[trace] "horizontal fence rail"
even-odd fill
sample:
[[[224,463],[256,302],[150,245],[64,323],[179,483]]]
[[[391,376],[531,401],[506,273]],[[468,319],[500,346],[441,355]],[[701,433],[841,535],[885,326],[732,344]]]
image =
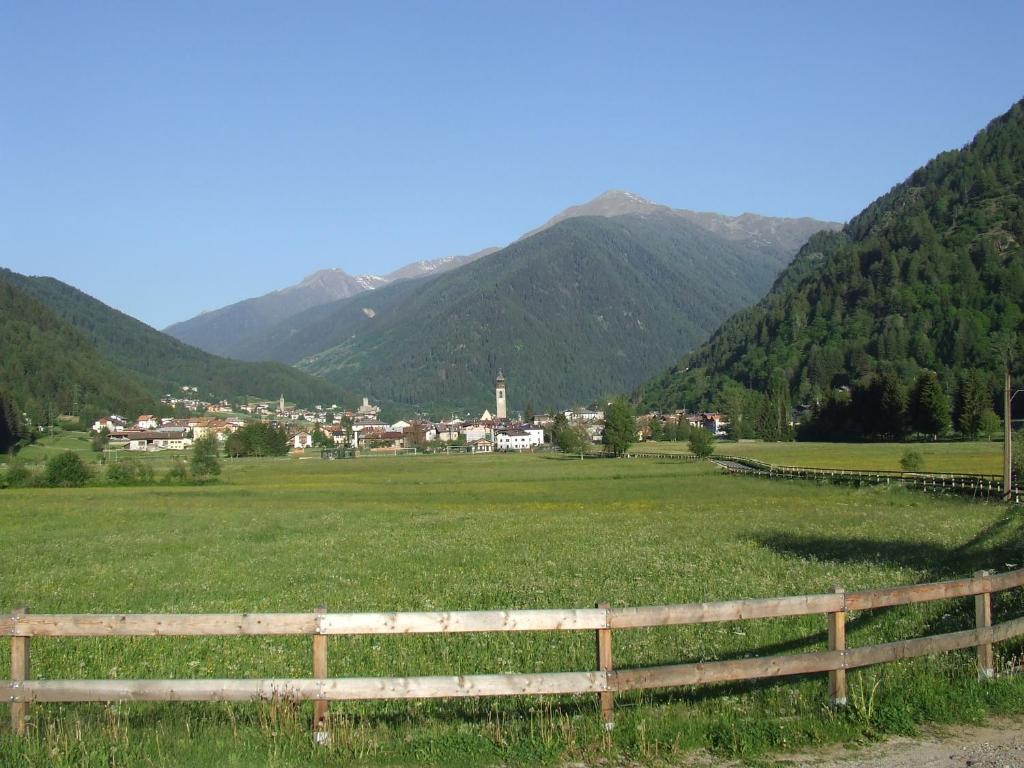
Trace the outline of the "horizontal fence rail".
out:
[[[32,614],[22,608],[0,618],[0,633],[11,637],[11,680],[0,684],[0,693],[10,704],[13,731],[26,733],[29,704],[55,702],[172,701],[214,701],[241,702],[279,699],[314,702],[314,730],[321,741],[327,735],[326,702],[348,700],[448,698],[498,696],[597,694],[603,723],[612,728],[614,693],[653,688],[698,685],[827,672],[830,703],[839,707],[846,703],[846,670],[948,651],[976,648],[980,678],[994,676],[993,644],[1024,635],[1024,616],[992,625],[991,594],[1024,586],[1024,569],[993,575],[982,571],[969,578],[848,593],[839,588],[823,594],[656,606],[525,610],[373,613],[329,613],[322,607],[308,613],[182,614]],[[58,680],[34,680],[30,674],[30,640],[35,637],[239,636],[246,635],[309,635],[313,641],[313,677],[289,679]],[[596,671],[377,678],[331,678],[328,674],[326,641],[329,636],[519,632],[533,631],[594,631],[596,642]],[[612,655],[612,632],[631,629],[817,615],[828,617],[828,651],[627,669],[614,669]],[[846,646],[845,617],[848,612],[966,597],[975,598],[975,625],[973,629],[856,648]]]
[[[834,483],[852,483],[860,485],[896,485],[930,491],[943,491],[985,498],[1002,498],[1019,504],[1024,502],[1024,488],[1014,485],[1008,493],[1004,492],[1002,476],[994,474],[918,472],[891,470],[865,470],[776,465],[748,457],[725,455],[715,455],[709,458],[728,472],[774,478],[809,479]],[[628,459],[666,459],[693,462],[702,460],[693,453],[628,451],[621,456]],[[606,452],[585,453],[586,458],[617,458],[614,454]]]
[[[1003,479],[1000,474],[921,472],[897,470],[864,470],[841,468],[829,468],[772,464],[748,457],[717,454],[708,458],[731,472],[784,478],[814,479],[833,482],[855,482],[865,484],[896,484],[932,490],[947,490],[984,496],[1003,496]],[[628,451],[620,457],[630,459],[666,459],[690,462],[702,461],[695,454],[686,452],[660,452]],[[1018,503],[1024,500],[1024,488],[1016,486],[1011,489],[1011,499]],[[587,458],[617,458],[615,454],[608,452],[594,452],[583,455]]]

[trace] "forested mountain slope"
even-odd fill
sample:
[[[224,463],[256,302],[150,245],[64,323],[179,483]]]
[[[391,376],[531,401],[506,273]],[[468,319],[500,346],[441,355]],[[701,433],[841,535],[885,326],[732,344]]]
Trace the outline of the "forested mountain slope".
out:
[[[264,350],[303,367],[348,388],[357,386],[383,399],[411,405],[482,407],[491,403],[494,373],[501,367],[509,377],[509,399],[520,408],[587,401],[604,394],[627,389],[703,339],[731,312],[758,299],[791,256],[782,249],[769,250],[720,237],[676,215],[655,214],[570,218],[465,267],[434,278],[387,287],[318,309],[279,327]]]
[[[74,328],[104,356],[123,370],[132,372],[149,393],[157,396],[185,385],[198,387],[200,396],[218,399],[246,395],[274,398],[283,393],[290,400],[303,404],[339,402],[344,397],[339,387],[290,367],[274,363],[247,363],[218,357],[182,343],[60,281],[45,277],[30,277],[0,268],[0,282],[12,285],[29,294]]]
[[[943,153],[866,208],[839,233],[822,233],[811,239],[761,302],[729,319],[710,340],[642,388],[641,398],[662,408],[721,406],[723,388],[739,385],[760,392],[783,389],[799,402],[824,402],[842,385],[863,385],[876,376],[888,375],[907,389],[924,369],[934,370],[947,393],[954,394],[967,371],[980,370],[990,385],[1000,375],[992,340],[1021,331],[1024,301],[1024,102],[1020,102],[982,131],[963,149]]]
[[[45,424],[63,414],[75,414],[87,419],[100,414],[114,412],[134,417],[143,412],[154,412],[158,401],[133,374],[115,365],[98,351],[84,335],[35,298],[6,280],[0,278],[0,399],[12,402],[11,412],[18,416],[25,411],[33,424]]]

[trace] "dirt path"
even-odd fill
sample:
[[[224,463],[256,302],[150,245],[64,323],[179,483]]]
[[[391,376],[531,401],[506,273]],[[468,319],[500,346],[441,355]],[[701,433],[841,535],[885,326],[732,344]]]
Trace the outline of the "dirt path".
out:
[[[777,757],[777,764],[794,768],[961,768],[1024,768],[1024,718],[993,718],[983,726],[958,726],[942,729],[929,727],[918,739],[896,738],[860,749],[831,748],[821,752]]]
[[[840,745],[809,751],[763,758],[755,761],[758,766],[774,765],[783,768],[1024,768],[1024,716],[992,718],[983,726],[926,727],[917,739],[898,737],[862,747],[847,748]],[[664,768],[742,768],[748,765],[742,761],[718,759],[704,751],[688,754],[681,762],[658,762],[649,765]],[[563,768],[648,768],[648,764],[628,760],[620,761],[599,760],[595,763],[569,763]]]

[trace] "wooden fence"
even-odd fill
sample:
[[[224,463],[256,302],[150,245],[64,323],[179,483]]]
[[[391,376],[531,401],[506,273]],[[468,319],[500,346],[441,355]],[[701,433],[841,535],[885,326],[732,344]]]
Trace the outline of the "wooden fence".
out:
[[[717,456],[713,459],[730,471],[779,479],[809,479],[833,483],[845,483],[861,485],[898,485],[930,491],[938,491],[969,495],[977,497],[1002,499],[1004,495],[1002,476],[985,474],[920,472],[881,470],[860,470],[774,465],[745,457]],[[1020,487],[1011,487],[1009,500],[1019,504],[1024,493]]]
[[[776,465],[747,457],[724,455],[714,455],[709,459],[731,472],[780,479],[808,479],[839,484],[874,485],[896,485],[930,491],[942,491],[984,498],[1004,498],[1002,475],[989,474],[918,472],[883,470],[862,470]],[[687,462],[695,462],[700,460],[696,455],[689,453],[628,451],[623,458],[648,458],[677,460]],[[1024,502],[1024,489],[1015,485],[1011,490],[1009,500],[1015,503]],[[594,458],[614,458],[612,453],[596,452],[588,455]]]
[[[616,692],[827,673],[830,704],[846,704],[846,670],[957,649],[976,648],[980,678],[994,676],[993,644],[1024,635],[1024,616],[992,625],[991,594],[1024,586],[1024,569],[993,575],[980,571],[973,578],[847,593],[840,588],[821,594],[707,603],[615,608],[602,603],[591,609],[380,613],[329,613],[322,607],[310,613],[185,614],[33,614],[22,608],[0,618],[0,633],[11,636],[11,680],[0,685],[0,691],[10,704],[12,729],[20,735],[26,733],[30,704],[48,702],[175,701],[253,701],[273,699],[314,702],[314,732],[320,740],[327,736],[327,702],[338,700],[399,699],[566,694],[596,694],[603,723],[609,731],[613,725],[613,697]],[[262,679],[78,680],[32,679],[30,672],[30,640],[35,637],[229,636],[236,635],[304,635],[312,637],[312,678]],[[373,678],[330,678],[328,671],[328,636],[436,633],[525,632],[534,631],[593,631],[596,637],[596,669],[574,672]],[[626,669],[613,667],[612,632],[641,628],[824,614],[828,628],[828,651]],[[844,626],[847,612],[974,596],[976,627],[962,631],[849,649]]]

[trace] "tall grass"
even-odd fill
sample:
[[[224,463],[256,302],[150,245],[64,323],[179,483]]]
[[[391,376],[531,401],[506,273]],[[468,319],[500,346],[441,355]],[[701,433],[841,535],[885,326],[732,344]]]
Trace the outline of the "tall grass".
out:
[[[709,465],[684,465],[668,460],[571,461],[552,456],[425,456],[349,461],[247,460],[226,462],[222,482],[214,486],[6,490],[0,493],[0,608],[26,602],[34,612],[308,611],[322,602],[335,611],[475,609],[657,604],[822,592],[839,583],[849,590],[950,577],[1023,562],[1021,518],[1007,508],[894,489],[825,487],[721,475]],[[538,764],[621,755],[645,761],[672,759],[695,747],[743,757],[815,743],[911,732],[923,721],[977,720],[990,711],[1024,711],[1024,684],[1013,678],[978,684],[967,653],[851,673],[851,706],[843,713],[826,709],[825,677],[618,695],[616,728],[610,737],[600,731],[594,697],[347,703],[331,704],[333,743],[316,749],[308,736],[310,705],[144,704],[34,706],[32,735],[21,741],[0,730],[0,765],[298,765],[347,763],[414,764]],[[34,639],[33,674],[49,678],[120,678],[309,676],[311,668],[310,638],[236,638]],[[330,638],[329,655],[332,676],[559,671],[594,669],[593,632]],[[624,667],[824,649],[824,617],[800,618],[615,632],[615,666]],[[972,605],[962,600],[849,616],[849,644],[856,646],[972,626]],[[996,621],[1024,613],[1019,596],[997,600]],[[6,654],[0,654],[0,678],[8,674]]]

